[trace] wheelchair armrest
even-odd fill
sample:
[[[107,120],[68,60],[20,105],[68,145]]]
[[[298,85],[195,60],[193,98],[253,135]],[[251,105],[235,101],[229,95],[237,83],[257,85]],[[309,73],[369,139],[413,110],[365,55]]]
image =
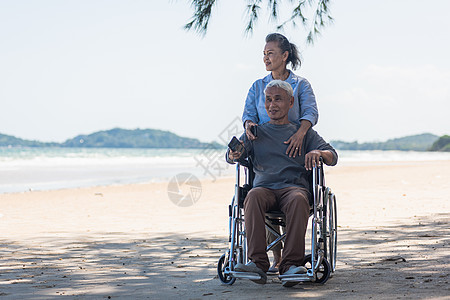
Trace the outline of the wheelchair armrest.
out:
[[[241,166],[243,166],[247,168],[250,168],[251,166],[251,164],[248,159],[239,159],[238,162]]]

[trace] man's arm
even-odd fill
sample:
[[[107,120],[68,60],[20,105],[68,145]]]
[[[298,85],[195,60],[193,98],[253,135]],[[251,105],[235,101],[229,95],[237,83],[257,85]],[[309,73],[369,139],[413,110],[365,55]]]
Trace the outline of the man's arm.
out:
[[[305,167],[307,170],[311,170],[313,166],[317,165],[319,162],[319,158],[322,157],[325,164],[332,166],[336,165],[338,158],[338,156],[334,148],[328,143],[316,132],[311,128],[307,133],[305,140],[306,151],[305,160]]]
[[[332,165],[334,161],[334,154],[332,151],[328,150],[313,150],[311,151],[305,155],[305,167],[307,171],[312,170],[312,168],[318,165],[320,157],[324,158],[323,159],[323,162],[328,165]]]

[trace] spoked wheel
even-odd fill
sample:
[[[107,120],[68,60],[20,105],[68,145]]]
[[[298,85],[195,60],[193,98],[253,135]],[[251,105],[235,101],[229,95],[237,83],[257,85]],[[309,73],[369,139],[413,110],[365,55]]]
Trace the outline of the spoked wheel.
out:
[[[325,231],[326,235],[325,242],[325,256],[329,262],[331,268],[331,272],[335,272],[336,266],[337,242],[337,215],[336,198],[334,194],[327,188],[326,194],[325,209],[326,207],[325,214],[325,222],[326,226]]]
[[[316,283],[324,283],[329,279],[331,272],[331,268],[329,263],[328,263],[327,259],[324,258],[317,271],[316,272]],[[312,268],[311,261],[311,256],[310,254],[306,256],[305,257],[302,264],[302,265],[306,267],[307,269],[311,269]]]
[[[229,261],[224,259],[226,259],[226,254],[224,254],[219,258],[217,269],[219,278],[221,282],[228,285],[232,285],[236,280],[236,278],[234,278],[227,274],[225,274],[225,269],[228,267]]]

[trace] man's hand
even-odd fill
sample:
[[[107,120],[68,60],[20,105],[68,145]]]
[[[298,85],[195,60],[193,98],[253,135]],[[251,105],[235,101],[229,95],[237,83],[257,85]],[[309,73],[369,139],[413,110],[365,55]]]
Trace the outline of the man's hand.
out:
[[[241,157],[242,153],[241,152],[233,151],[230,149],[229,150],[228,156],[231,160],[235,161],[237,160]]]
[[[249,120],[248,120],[246,121],[245,122],[245,131],[248,139],[252,141],[256,139],[256,138],[252,133],[250,129],[253,126],[258,126],[257,124]]]
[[[238,151],[234,151],[230,149],[228,149],[228,155],[229,159],[233,160],[234,161],[238,160],[242,155],[243,153]],[[239,142],[243,145],[244,145],[243,141],[239,140]]]
[[[311,170],[316,166],[319,164],[319,160],[322,155],[322,151],[318,150],[314,150],[306,154],[305,159],[305,166],[306,170],[310,171]]]

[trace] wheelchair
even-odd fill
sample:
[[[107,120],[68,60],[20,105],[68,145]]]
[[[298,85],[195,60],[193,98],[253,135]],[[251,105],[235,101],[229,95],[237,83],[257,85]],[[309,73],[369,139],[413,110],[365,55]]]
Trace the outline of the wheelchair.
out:
[[[325,186],[325,182],[322,157],[319,163],[310,173],[311,189],[310,209],[311,229],[311,253],[305,256],[302,264],[307,270],[306,274],[278,275],[284,287],[290,287],[302,282],[312,282],[324,284],[336,270],[337,239],[337,215],[336,198],[331,189]],[[223,284],[231,285],[238,279],[258,280],[262,277],[258,273],[238,272],[233,269],[237,263],[247,264],[248,260],[247,253],[247,241],[246,236],[243,203],[245,198],[252,186],[254,175],[250,160],[240,160],[236,165],[236,175],[235,194],[229,207],[229,248],[220,258],[217,265],[218,277]],[[284,215],[281,211],[268,211],[265,217],[265,223],[266,229],[275,235],[276,239],[265,248],[267,252],[285,239],[286,233],[280,234],[272,227],[278,225],[286,227]],[[241,169],[245,174],[241,184]]]

